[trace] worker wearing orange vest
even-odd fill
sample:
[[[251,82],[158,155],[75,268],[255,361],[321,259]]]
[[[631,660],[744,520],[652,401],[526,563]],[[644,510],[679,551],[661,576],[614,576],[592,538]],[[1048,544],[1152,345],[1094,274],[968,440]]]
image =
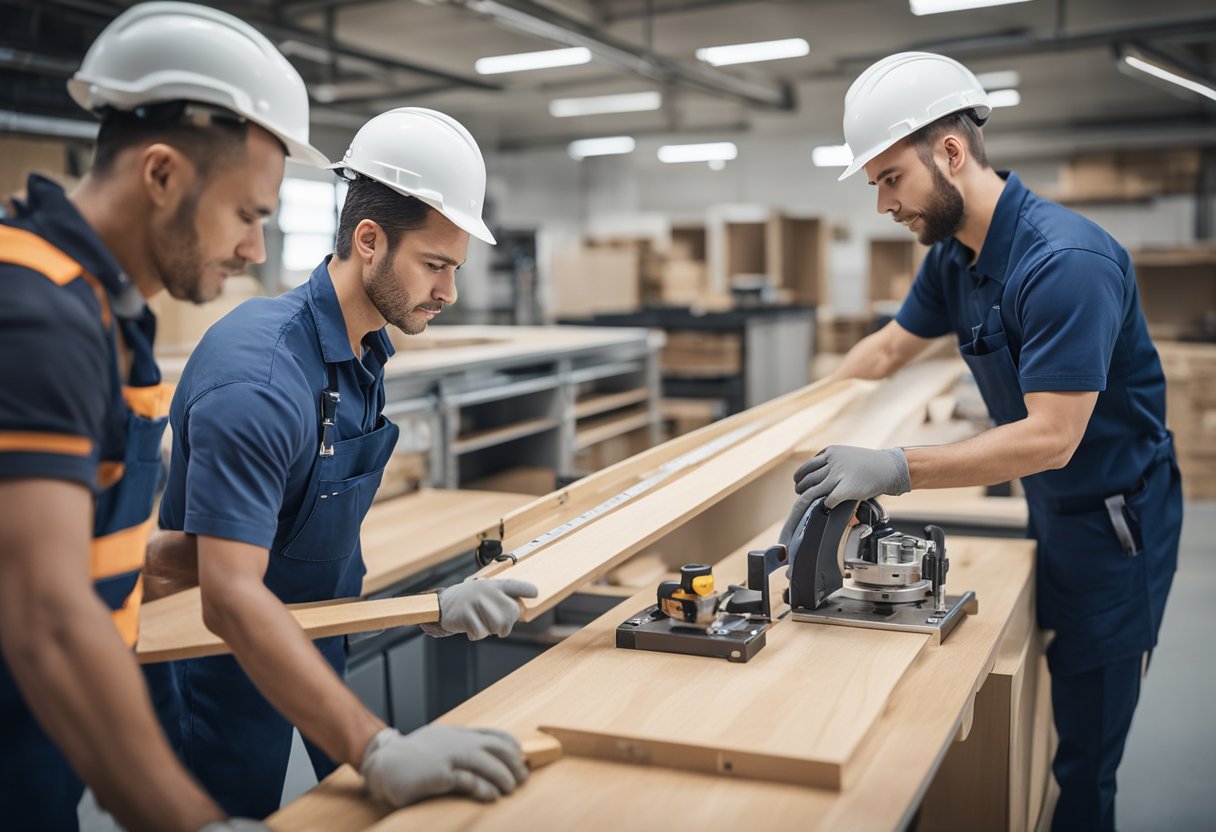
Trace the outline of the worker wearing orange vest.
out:
[[[250,26],[224,13],[187,3],[148,3],[127,9],[100,34],[68,87],[73,99],[102,118],[93,169],[71,196],[46,178],[31,176],[27,197],[0,229],[0,588],[0,822],[8,828],[76,829],[76,808],[86,782],[126,829],[263,829],[252,821],[224,820],[224,814],[179,765],[159,729],[131,650],[137,635],[141,569],[162,468],[160,450],[170,396],[152,356],[155,319],[144,301],[165,288],[175,298],[201,303],[216,296],[224,279],[265,258],[261,221],[275,210],[287,155],[317,166],[326,160],[308,144],[308,100],[302,79],[271,43]]]

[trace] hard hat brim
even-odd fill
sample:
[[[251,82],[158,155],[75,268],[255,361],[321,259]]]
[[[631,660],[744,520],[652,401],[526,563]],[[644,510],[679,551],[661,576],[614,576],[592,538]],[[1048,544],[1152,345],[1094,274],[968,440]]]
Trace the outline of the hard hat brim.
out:
[[[877,147],[871,149],[859,157],[855,157],[843,173],[839,176],[837,181],[842,181],[852,176],[864,168],[865,165],[892,147],[901,140],[907,137],[900,137],[889,141]]]
[[[336,171],[351,171],[376,181],[401,195],[417,199],[447,218],[455,225],[481,241],[491,245],[496,245],[496,240],[482,219],[438,204],[433,200],[412,192],[395,184],[385,182],[379,178],[359,170],[344,161],[324,165],[328,169]]]

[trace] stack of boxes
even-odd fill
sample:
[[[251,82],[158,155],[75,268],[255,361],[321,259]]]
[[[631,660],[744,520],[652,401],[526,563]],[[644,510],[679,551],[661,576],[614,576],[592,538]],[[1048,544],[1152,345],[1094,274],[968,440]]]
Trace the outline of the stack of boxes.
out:
[[[1216,344],[1162,342],[1157,344],[1167,380],[1167,425],[1174,433],[1186,499],[1216,499]]]

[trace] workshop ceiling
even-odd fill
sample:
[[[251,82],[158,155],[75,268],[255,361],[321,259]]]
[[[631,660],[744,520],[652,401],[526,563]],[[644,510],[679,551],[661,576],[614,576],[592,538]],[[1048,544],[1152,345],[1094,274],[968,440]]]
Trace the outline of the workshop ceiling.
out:
[[[1216,15],[1210,0],[1036,0],[982,9],[916,17],[905,0],[773,0],[766,2],[699,0],[247,0],[210,3],[246,18],[277,42],[310,84],[316,128],[351,132],[377,112],[408,104],[440,108],[467,122],[484,144],[506,150],[564,144],[575,138],[625,134],[706,136],[797,134],[822,142],[839,140],[843,95],[852,79],[872,61],[893,51],[923,49],[953,55],[979,73],[1013,70],[1020,74],[1021,105],[996,111],[988,134],[998,137],[1098,136],[1115,143],[1211,142],[1216,125],[1216,101],[1120,68],[1115,50],[1137,46],[1198,79],[1216,80]],[[95,0],[0,0],[0,111],[77,119],[81,116],[63,90],[64,82],[97,32],[125,5]],[[693,57],[699,47],[793,37],[806,38],[811,50],[806,57],[714,69]],[[478,57],[589,44],[593,61],[580,66],[481,77],[473,69]],[[548,113],[551,99],[658,89],[665,103],[656,111],[557,119]]]

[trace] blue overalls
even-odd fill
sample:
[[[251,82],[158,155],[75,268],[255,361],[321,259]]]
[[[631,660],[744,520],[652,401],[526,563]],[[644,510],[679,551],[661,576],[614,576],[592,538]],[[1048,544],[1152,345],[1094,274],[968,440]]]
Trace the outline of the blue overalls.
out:
[[[163,527],[252,543],[270,550],[265,585],[284,603],[312,602],[359,596],[364,571],[358,534],[398,437],[398,428],[383,418],[383,364],[393,350],[383,329],[366,338],[363,359],[354,357],[327,268],[328,257],[306,284],[278,298],[248,301],[211,329],[194,352],[181,379],[171,413],[175,444],[161,517]],[[173,662],[172,673],[149,674],[163,722],[178,724],[176,743],[186,765],[227,812],[248,817],[264,817],[278,808],[291,746],[292,727],[259,692],[232,656]],[[340,678],[345,673],[345,638],[335,637],[314,642]],[[306,739],[305,743],[318,778],[329,774],[335,764]]]
[[[96,592],[112,612],[112,620],[129,648],[136,644],[142,588],[139,577],[153,520],[152,511],[162,472],[161,443],[172,389],[162,383],[152,352],[156,320],[141,300],[122,318],[115,299],[132,297],[133,290],[126,275],[56,184],[35,175],[29,179],[29,204],[11,225],[0,225],[0,278],[6,298],[2,342],[12,376],[4,378],[5,395],[15,398],[0,405],[0,476],[7,478],[49,477],[83,483],[96,493],[90,571]],[[75,829],[83,783],[34,719],[4,662],[0,664],[0,824],[20,829]],[[78,327],[93,335],[105,371],[90,375],[89,356],[75,353],[79,333],[56,332],[56,327]],[[120,367],[120,345],[131,366],[125,382]],[[90,411],[105,414],[95,424],[79,415]],[[59,386],[58,394],[41,396],[43,386]]]
[[[952,237],[932,248],[896,320],[909,332],[927,338],[954,332],[995,425],[1026,418],[1025,394],[1041,391],[1099,391],[1097,402],[1082,440],[1068,466],[1023,478],[1030,516],[1029,535],[1037,541],[1036,583],[1039,626],[1056,632],[1047,652],[1060,745],[1052,769],[1061,788],[1053,829],[1114,829],[1115,775],[1138,697],[1142,659],[1155,645],[1164,605],[1176,567],[1182,512],[1180,481],[1170,434],[1165,429],[1165,384],[1160,362],[1148,334],[1129,255],[1115,240],[1093,223],[1028,191],[1014,174],[1009,174],[981,252],[971,266],[972,252]]]

